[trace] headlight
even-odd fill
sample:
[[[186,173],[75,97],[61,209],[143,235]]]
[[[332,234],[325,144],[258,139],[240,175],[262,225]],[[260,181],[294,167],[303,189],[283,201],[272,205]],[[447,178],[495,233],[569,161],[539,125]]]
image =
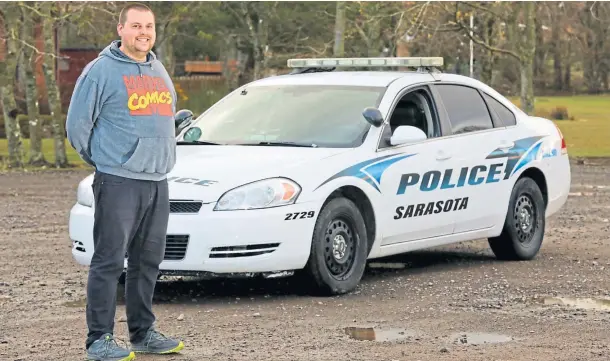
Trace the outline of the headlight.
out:
[[[88,207],[92,207],[94,199],[93,193],[91,187],[87,181],[89,179],[87,178],[80,182],[77,189],[77,203]]]
[[[280,206],[291,204],[295,202],[301,191],[301,187],[297,183],[285,178],[272,178],[254,182],[232,189],[221,196],[214,209],[215,211],[238,210],[256,209]]]

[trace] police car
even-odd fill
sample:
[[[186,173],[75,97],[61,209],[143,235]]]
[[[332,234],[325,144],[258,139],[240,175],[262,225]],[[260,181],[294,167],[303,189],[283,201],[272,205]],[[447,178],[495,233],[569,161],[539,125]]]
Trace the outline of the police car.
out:
[[[545,219],[560,210],[568,196],[571,176],[566,144],[560,130],[549,120],[525,114],[495,90],[473,78],[440,72],[443,58],[387,58],[289,59],[293,73],[256,80],[231,92],[194,120],[189,110],[176,113],[177,141],[177,164],[168,176],[171,208],[162,274],[262,275],[270,278],[298,273],[325,295],[351,292],[361,280],[367,260],[469,240],[486,239],[497,259],[531,260],[540,249],[545,233]],[[73,242],[72,254],[78,263],[88,266],[93,253],[93,201],[90,175],[80,183],[69,221],[69,234]]]

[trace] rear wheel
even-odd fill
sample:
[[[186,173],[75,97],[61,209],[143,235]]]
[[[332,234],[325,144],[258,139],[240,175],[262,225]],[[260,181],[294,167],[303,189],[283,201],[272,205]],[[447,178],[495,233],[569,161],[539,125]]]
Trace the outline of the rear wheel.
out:
[[[320,213],[314,229],[310,257],[305,268],[308,278],[312,281],[318,293],[333,295],[348,293],[357,287],[365,270],[367,254],[367,246],[366,229],[364,220],[357,206],[351,201],[345,198],[334,198],[325,205]]]
[[[513,189],[510,200],[507,214],[502,232],[498,237],[490,238],[489,243],[492,250],[498,259],[507,260],[529,260],[534,258],[537,254],[542,244],[545,230],[545,206],[542,192],[534,180],[526,177],[518,180]]]

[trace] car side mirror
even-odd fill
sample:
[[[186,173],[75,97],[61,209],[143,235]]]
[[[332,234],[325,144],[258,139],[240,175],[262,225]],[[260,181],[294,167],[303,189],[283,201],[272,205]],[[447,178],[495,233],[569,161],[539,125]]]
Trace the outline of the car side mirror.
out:
[[[194,116],[191,110],[184,109],[179,111],[175,114],[175,128],[177,133],[178,133],[183,129],[187,127],[191,124],[192,121]]]
[[[368,107],[366,108],[365,108],[362,114],[367,121],[368,122],[375,127],[380,127],[383,123],[384,119],[382,114],[379,110],[379,109],[372,107]]]
[[[410,144],[418,142],[427,139],[427,135],[420,129],[416,127],[412,126],[399,126],[394,130],[393,134],[390,139],[390,143],[392,146],[406,144]]]

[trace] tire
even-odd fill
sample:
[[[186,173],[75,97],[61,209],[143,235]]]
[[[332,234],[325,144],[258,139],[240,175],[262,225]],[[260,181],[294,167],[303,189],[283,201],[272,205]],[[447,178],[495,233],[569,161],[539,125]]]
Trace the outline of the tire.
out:
[[[530,178],[526,177],[517,181],[512,191],[504,226],[501,234],[497,237],[489,238],[488,242],[497,259],[504,260],[530,260],[534,258],[540,250],[543,240],[545,229],[545,206],[542,193],[536,182]]]
[[[310,256],[304,270],[308,280],[313,283],[314,293],[325,295],[338,295],[350,292],[357,287],[364,273],[367,256],[367,248],[366,227],[362,216],[358,208],[352,201],[345,198],[334,198],[325,205],[320,212],[313,233]],[[337,249],[333,253],[333,243]]]

